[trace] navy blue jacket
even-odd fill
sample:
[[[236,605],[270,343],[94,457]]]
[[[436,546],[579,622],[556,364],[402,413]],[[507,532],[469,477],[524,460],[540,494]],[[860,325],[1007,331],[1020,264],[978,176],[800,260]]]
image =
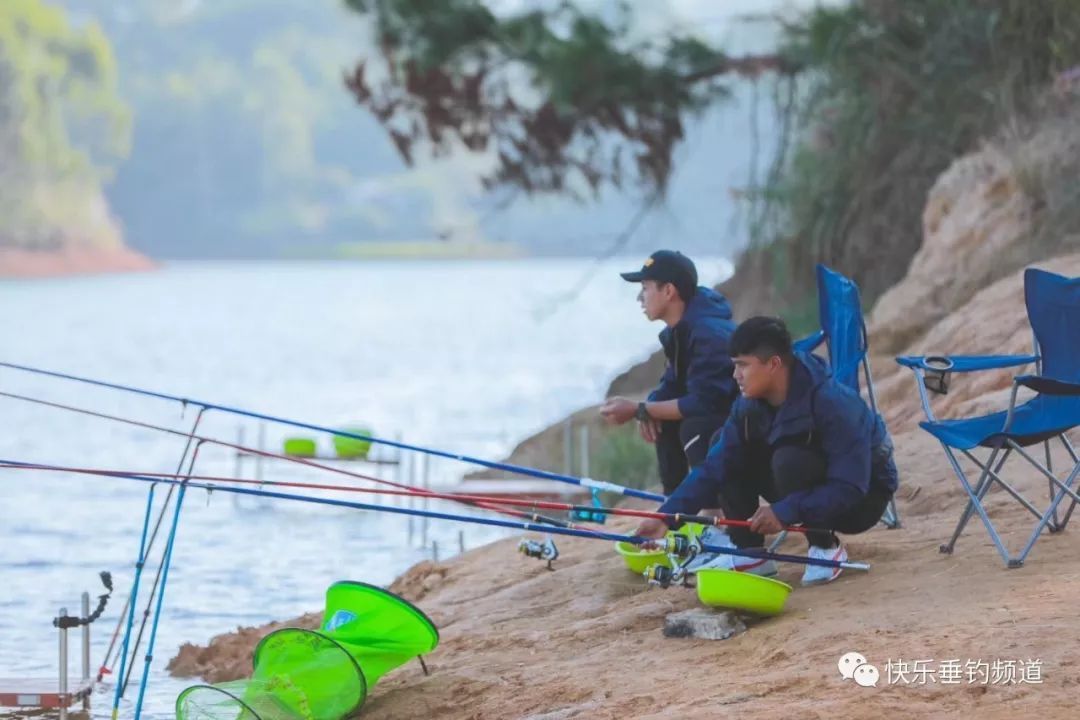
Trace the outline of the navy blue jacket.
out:
[[[801,523],[811,527],[827,527],[831,520],[856,504],[875,486],[895,491],[898,478],[894,462],[892,441],[881,417],[873,412],[856,392],[832,378],[826,362],[813,354],[796,352],[787,399],[772,415],[764,401],[740,397],[735,404],[718,441],[711,449],[704,463],[692,471],[660,509],[667,513],[695,513],[704,508],[717,507],[717,497],[728,483],[738,483],[743,477],[768,472],[767,468],[749,467],[748,446],[765,444],[773,449],[784,440],[794,439],[822,453],[826,462],[826,481],[811,490],[794,493],[773,504],[772,508],[780,522],[786,525]],[[759,453],[755,457],[768,458],[770,453]]]
[[[735,328],[730,307],[725,297],[711,288],[699,287],[687,305],[682,320],[673,327],[665,327],[659,336],[668,363],[659,385],[649,396],[649,401],[678,400],[678,406],[683,417],[696,417],[717,414],[726,415],[737,394],[737,387],[733,378],[733,365],[729,350],[729,340]]]

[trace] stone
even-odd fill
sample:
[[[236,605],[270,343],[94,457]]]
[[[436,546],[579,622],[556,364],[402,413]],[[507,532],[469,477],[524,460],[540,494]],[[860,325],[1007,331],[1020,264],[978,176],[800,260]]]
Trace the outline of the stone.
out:
[[[696,608],[666,615],[663,633],[666,638],[693,638],[713,640],[723,640],[746,631],[746,626],[737,613],[731,611]]]

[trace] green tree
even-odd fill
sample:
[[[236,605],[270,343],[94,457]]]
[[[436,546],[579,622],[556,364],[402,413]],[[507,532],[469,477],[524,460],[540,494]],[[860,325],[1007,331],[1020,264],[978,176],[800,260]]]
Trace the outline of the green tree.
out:
[[[100,185],[127,151],[130,125],[129,113],[116,94],[116,63],[109,43],[99,27],[93,24],[81,29],[73,28],[63,11],[36,0],[5,0],[0,7],[0,158],[0,246],[53,247],[73,242],[112,245],[119,243],[119,233],[110,218]]]
[[[354,240],[370,229],[371,207],[351,195],[371,172],[400,172],[400,163],[389,146],[367,147],[354,136],[358,120],[378,127],[358,110],[342,88],[342,72],[351,57],[354,39],[362,32],[362,22],[335,0],[231,0],[224,2],[179,3],[172,0],[58,0],[75,12],[102,20],[120,58],[124,95],[136,110],[132,151],[108,191],[134,245],[157,256],[272,255],[285,249]]]

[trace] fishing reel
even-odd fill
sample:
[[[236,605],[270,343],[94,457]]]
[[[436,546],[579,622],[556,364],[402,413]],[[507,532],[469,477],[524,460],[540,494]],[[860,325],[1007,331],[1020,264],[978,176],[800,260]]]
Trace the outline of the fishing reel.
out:
[[[649,566],[643,574],[648,584],[664,588],[674,585],[688,586],[690,573],[686,568],[702,550],[699,539],[680,535],[676,535],[664,539],[661,544],[667,553],[673,567],[658,564]]]
[[[559,552],[554,542],[550,536],[546,536],[543,541],[523,539],[519,542],[518,551],[527,557],[538,559],[547,562],[547,570],[555,570],[552,566],[553,561],[558,558]]]
[[[684,566],[680,565],[673,568],[658,564],[648,567],[643,574],[648,584],[664,588],[668,588],[673,584],[684,585],[686,580],[686,572]]]

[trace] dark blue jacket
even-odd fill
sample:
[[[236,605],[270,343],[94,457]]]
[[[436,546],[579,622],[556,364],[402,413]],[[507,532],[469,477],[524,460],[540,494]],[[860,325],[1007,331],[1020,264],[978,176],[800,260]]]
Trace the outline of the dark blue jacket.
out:
[[[792,494],[771,505],[777,517],[785,525],[800,523],[812,527],[828,527],[830,520],[855,505],[875,486],[895,491],[898,478],[894,462],[892,441],[881,417],[873,412],[855,391],[833,379],[825,361],[814,355],[797,351],[787,398],[772,417],[764,400],[738,399],[723,429],[720,440],[713,446],[703,464],[691,472],[660,509],[667,513],[695,513],[704,508],[717,507],[717,497],[727,485],[769,470],[749,466],[748,445],[774,448],[784,440],[795,439],[823,454],[826,464],[826,481],[813,489]],[[767,462],[770,453],[759,453],[754,455]]]
[[[730,307],[725,297],[711,288],[699,287],[687,305],[682,320],[673,327],[665,327],[659,336],[668,363],[659,385],[649,396],[650,401],[678,399],[678,406],[683,417],[696,417],[717,414],[726,415],[737,394],[737,387],[733,378],[733,366],[729,351],[729,340],[735,328]]]

